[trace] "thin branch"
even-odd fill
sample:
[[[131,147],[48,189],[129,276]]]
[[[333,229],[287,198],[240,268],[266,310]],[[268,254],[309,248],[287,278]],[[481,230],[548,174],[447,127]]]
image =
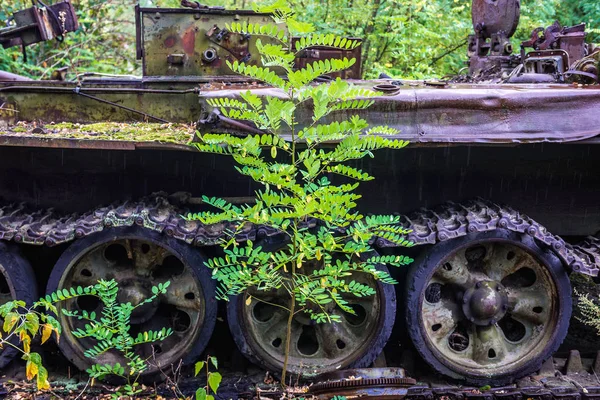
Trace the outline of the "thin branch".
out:
[[[439,56],[433,58],[431,61],[429,65],[434,66],[438,61],[452,53],[468,43],[468,40],[463,41],[457,45],[449,49],[443,53]]]

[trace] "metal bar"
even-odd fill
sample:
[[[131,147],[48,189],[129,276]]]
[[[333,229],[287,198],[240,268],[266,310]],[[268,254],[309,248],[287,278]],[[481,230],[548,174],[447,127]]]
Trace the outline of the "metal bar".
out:
[[[136,110],[132,108],[125,106],[106,100],[93,96],[80,92],[78,87],[74,91],[75,94],[103,103],[107,104],[135,113],[142,115],[147,118],[149,118],[165,123],[170,123],[170,122],[161,118],[150,115],[141,111]]]
[[[86,92],[109,93],[142,93],[165,94],[184,94],[197,93],[199,92],[198,88],[182,90],[146,89],[122,88],[83,88]],[[0,92],[7,91],[22,91],[45,92],[59,92],[72,93],[78,88],[67,87],[37,86],[12,86],[0,87]]]

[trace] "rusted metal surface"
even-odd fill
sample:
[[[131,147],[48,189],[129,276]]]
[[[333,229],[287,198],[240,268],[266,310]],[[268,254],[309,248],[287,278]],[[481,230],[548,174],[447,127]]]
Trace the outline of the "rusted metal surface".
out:
[[[400,130],[399,138],[411,141],[415,145],[464,144],[472,143],[489,144],[505,144],[547,142],[570,142],[591,139],[600,134],[600,117],[595,111],[600,105],[600,89],[593,86],[576,87],[569,85],[474,85],[458,84],[432,88],[417,82],[405,82],[406,84],[377,99],[374,106],[361,115],[371,123],[384,123]],[[279,91],[247,83],[234,83],[227,85],[207,83],[195,88],[169,90],[163,83],[144,84],[141,80],[114,87],[109,79],[83,88],[81,92],[119,104],[119,108],[90,99],[82,99],[73,91],[75,87],[67,83],[45,84],[41,87],[36,81],[29,84],[0,84],[0,104],[5,103],[18,112],[12,115],[15,120],[92,122],[107,121],[136,121],[145,118],[125,109],[119,110],[120,106],[139,111],[170,122],[190,122],[199,120],[203,111],[211,111],[203,100],[210,98],[239,96],[240,92],[250,89],[263,96],[282,96]],[[386,81],[356,81],[362,87],[371,88],[390,83]],[[5,118],[0,111],[0,120]]]
[[[16,46],[27,46],[32,44],[57,38],[62,39],[62,35],[69,32],[73,32],[78,29],[78,23],[75,11],[69,0],[67,0],[48,6],[40,7],[36,6],[16,12],[14,16],[15,25],[0,30],[0,44],[5,48]]]
[[[600,134],[600,117],[595,111],[600,105],[600,90],[594,87],[581,88],[565,85],[528,86],[514,85],[491,86],[481,85],[449,85],[438,88],[431,88],[419,83],[404,82],[409,84],[401,87],[397,93],[376,98],[373,106],[359,114],[372,124],[385,124],[401,131],[394,138],[408,140],[414,145],[459,144],[509,144],[547,142],[573,142],[593,138]],[[228,90],[200,92],[202,100],[214,97],[238,97],[241,90],[233,88]],[[283,96],[280,91],[272,89],[258,89],[254,92],[260,96]],[[360,86],[368,88],[386,82],[382,81],[359,81]],[[309,109],[306,114],[300,121],[308,121]]]
[[[532,48],[539,51],[551,50],[555,50],[559,49],[564,51],[568,56],[568,60],[567,65],[581,59],[587,55],[587,51],[585,41],[586,35],[585,28],[586,24],[581,24],[569,27],[563,27],[557,22],[544,29],[538,28],[533,30],[530,39],[521,43],[522,48]]]
[[[363,369],[352,369],[328,373],[319,376],[319,382],[310,387],[310,393],[314,395],[321,400],[328,400],[338,396],[344,396],[348,398],[364,398],[376,400],[391,400],[404,398],[408,392],[408,388],[416,384],[415,380],[406,376],[404,369],[400,368],[367,368]]]
[[[31,81],[32,79],[19,75],[3,71],[0,71],[0,81],[15,81],[13,82],[20,81]]]
[[[216,8],[176,9],[152,8],[138,8],[138,58],[143,58],[143,72],[145,76],[223,76],[231,73],[225,61],[243,61],[253,65],[262,65],[256,45],[256,37],[249,35],[243,35],[228,31],[225,25],[235,22],[257,24],[272,23],[271,15],[239,10],[235,11]],[[268,42],[272,39],[262,38],[263,42]]]
[[[147,119],[145,115],[157,117],[165,121],[176,123],[190,123],[197,120],[202,111],[197,95],[197,82],[187,83],[179,88],[176,83],[168,82],[157,84],[145,84],[141,80],[133,81],[97,80],[98,83],[83,83],[77,94],[77,86],[70,82],[36,82],[0,83],[0,103],[16,111],[11,115],[15,121],[63,122],[86,123],[109,121],[118,122],[128,122],[143,121]],[[0,121],[8,118],[5,111],[0,110]],[[87,95],[94,98],[83,98]]]
[[[472,3],[472,22],[475,30],[481,30],[485,38],[490,38],[492,34],[502,31],[510,38],[515,32],[518,25],[520,14],[520,0],[474,0]]]

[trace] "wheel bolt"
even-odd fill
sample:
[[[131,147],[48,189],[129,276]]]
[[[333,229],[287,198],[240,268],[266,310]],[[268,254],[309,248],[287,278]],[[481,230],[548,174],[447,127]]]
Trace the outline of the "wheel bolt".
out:
[[[473,317],[469,317],[469,321],[472,322],[476,321],[475,320],[475,318]]]
[[[492,319],[491,321],[490,319],[490,325],[493,325],[497,323],[496,319]]]
[[[508,309],[508,305],[506,304],[505,303],[502,307],[503,311],[507,311]]]
[[[501,289],[500,285],[497,285],[496,287],[496,291],[500,292],[501,290]]]
[[[481,282],[477,282],[475,286],[477,290],[478,289],[481,288],[482,284]]]

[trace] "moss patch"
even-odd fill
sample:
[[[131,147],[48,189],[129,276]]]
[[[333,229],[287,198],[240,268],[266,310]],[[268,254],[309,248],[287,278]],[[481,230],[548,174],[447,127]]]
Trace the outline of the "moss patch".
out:
[[[108,122],[89,124],[76,124],[67,122],[43,125],[25,124],[21,122],[8,128],[8,130],[0,134],[55,139],[106,140],[136,142],[151,142],[189,144],[195,133],[194,125],[178,124],[138,123],[124,123]]]

